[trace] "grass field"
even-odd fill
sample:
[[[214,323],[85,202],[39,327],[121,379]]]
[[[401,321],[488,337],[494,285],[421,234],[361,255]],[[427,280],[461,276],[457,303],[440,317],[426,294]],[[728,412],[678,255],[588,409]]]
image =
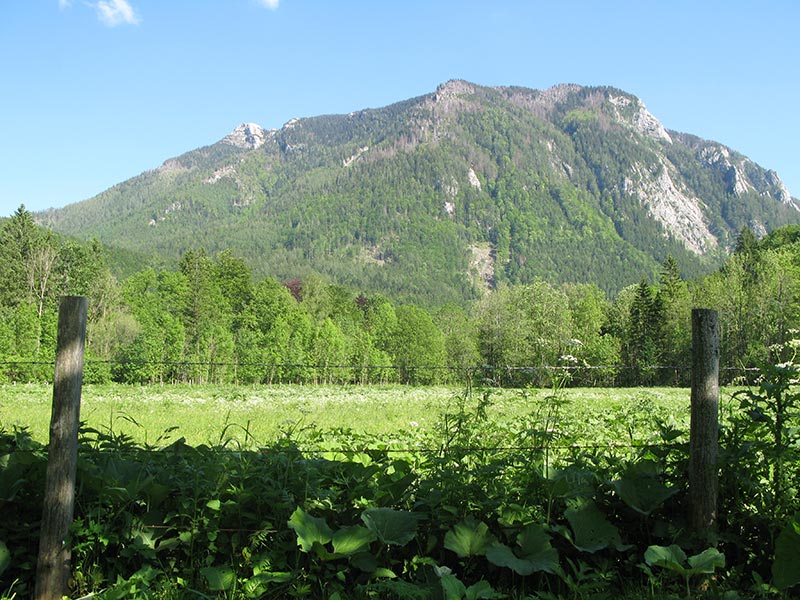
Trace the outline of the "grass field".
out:
[[[446,387],[369,386],[200,386],[178,385],[141,387],[118,385],[86,385],[83,390],[81,417],[86,426],[108,433],[129,435],[137,442],[163,446],[182,436],[190,445],[232,442],[248,447],[267,445],[283,435],[291,434],[295,439],[304,439],[304,432],[350,429],[369,436],[396,438],[398,432],[413,431],[416,438],[431,432],[442,420],[442,415],[475,403],[485,392],[474,391],[468,396],[464,389]],[[520,420],[542,418],[544,410],[562,428],[589,440],[600,434],[602,438],[626,441],[633,435],[641,435],[640,426],[654,416],[671,419],[679,429],[688,427],[690,393],[688,389],[670,388],[572,388],[559,391],[561,401],[556,408],[546,399],[553,396],[553,389],[490,390],[488,410],[490,420],[500,425],[519,426]],[[52,389],[45,384],[0,385],[0,428],[26,427],[35,440],[46,442],[52,401]],[[723,406],[731,393],[722,392]]]

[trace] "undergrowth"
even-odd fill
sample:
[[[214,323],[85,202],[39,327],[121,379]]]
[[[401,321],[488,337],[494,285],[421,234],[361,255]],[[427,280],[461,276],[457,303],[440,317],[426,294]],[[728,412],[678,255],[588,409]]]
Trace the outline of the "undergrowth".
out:
[[[557,386],[544,400],[523,401],[526,411],[500,425],[489,417],[493,392],[477,388],[455,396],[430,432],[398,431],[393,442],[345,428],[324,431],[286,424],[278,441],[258,450],[247,449],[223,431],[217,444],[191,446],[181,439],[169,443],[142,444],[108,426],[81,430],[72,550],[71,596],[109,599],[268,598],[390,599],[394,598],[459,599],[742,598],[780,597],[797,588],[799,552],[796,367],[791,359],[773,371],[766,368],[761,388],[739,395],[737,409],[725,420],[719,529],[710,537],[693,535],[687,524],[688,435],[645,400],[603,415],[601,421],[628,429],[629,439],[606,439],[595,423],[594,438],[569,426],[570,406]],[[22,428],[0,431],[0,593],[4,599],[32,597],[47,451]]]

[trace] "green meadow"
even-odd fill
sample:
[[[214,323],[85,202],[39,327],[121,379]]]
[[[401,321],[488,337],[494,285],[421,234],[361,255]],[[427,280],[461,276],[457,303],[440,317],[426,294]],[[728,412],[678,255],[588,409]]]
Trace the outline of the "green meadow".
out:
[[[552,413],[552,389],[509,390],[505,389],[471,390],[456,387],[275,385],[271,386],[202,386],[190,385],[134,386],[113,384],[83,386],[81,419],[86,427],[113,434],[129,436],[136,443],[162,447],[183,436],[189,445],[231,443],[250,448],[268,445],[287,434],[301,440],[313,437],[308,434],[349,430],[374,438],[385,438],[399,444],[428,436],[440,424],[443,415],[456,411],[467,396],[484,398],[490,421],[501,427],[510,427],[546,409]],[[690,390],[679,388],[569,388],[558,391],[557,423],[561,431],[588,443],[644,441],[653,433],[645,426],[655,415],[674,422],[676,428],[688,427]],[[43,384],[0,385],[0,425],[6,429],[26,427],[35,440],[46,443],[52,402],[52,388]],[[723,402],[731,395],[723,392]]]

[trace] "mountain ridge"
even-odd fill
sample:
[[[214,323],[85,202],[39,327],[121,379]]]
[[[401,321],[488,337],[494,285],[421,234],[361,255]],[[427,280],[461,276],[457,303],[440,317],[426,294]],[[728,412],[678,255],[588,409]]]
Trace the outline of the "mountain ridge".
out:
[[[424,304],[463,300],[480,295],[487,286],[524,282],[540,277],[556,282],[593,281],[611,293],[649,273],[669,254],[677,256],[688,275],[713,268],[733,245],[740,228],[749,227],[760,236],[781,225],[800,222],[800,207],[777,175],[722,144],[665,128],[637,97],[616,88],[562,84],[542,91],[519,87],[488,87],[454,79],[439,86],[434,92],[378,108],[291,120],[278,129],[266,130],[254,123],[243,123],[218,142],[177,156],[86,201],[37,214],[38,221],[58,231],[132,249],[148,248],[169,262],[199,244],[214,252],[230,247],[248,261],[256,274],[287,278],[315,273],[370,291],[392,291]]]

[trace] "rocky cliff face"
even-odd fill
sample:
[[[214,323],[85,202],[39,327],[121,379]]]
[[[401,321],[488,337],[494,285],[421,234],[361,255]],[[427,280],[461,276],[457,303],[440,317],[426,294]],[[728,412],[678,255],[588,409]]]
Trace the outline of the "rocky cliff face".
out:
[[[709,229],[708,221],[704,214],[703,202],[686,189],[681,190],[675,182],[676,176],[674,168],[662,161],[653,169],[643,165],[636,165],[631,171],[631,178],[625,178],[625,191],[636,196],[651,217],[662,225],[666,234],[674,236],[689,250],[700,256],[717,248],[719,241]]]

